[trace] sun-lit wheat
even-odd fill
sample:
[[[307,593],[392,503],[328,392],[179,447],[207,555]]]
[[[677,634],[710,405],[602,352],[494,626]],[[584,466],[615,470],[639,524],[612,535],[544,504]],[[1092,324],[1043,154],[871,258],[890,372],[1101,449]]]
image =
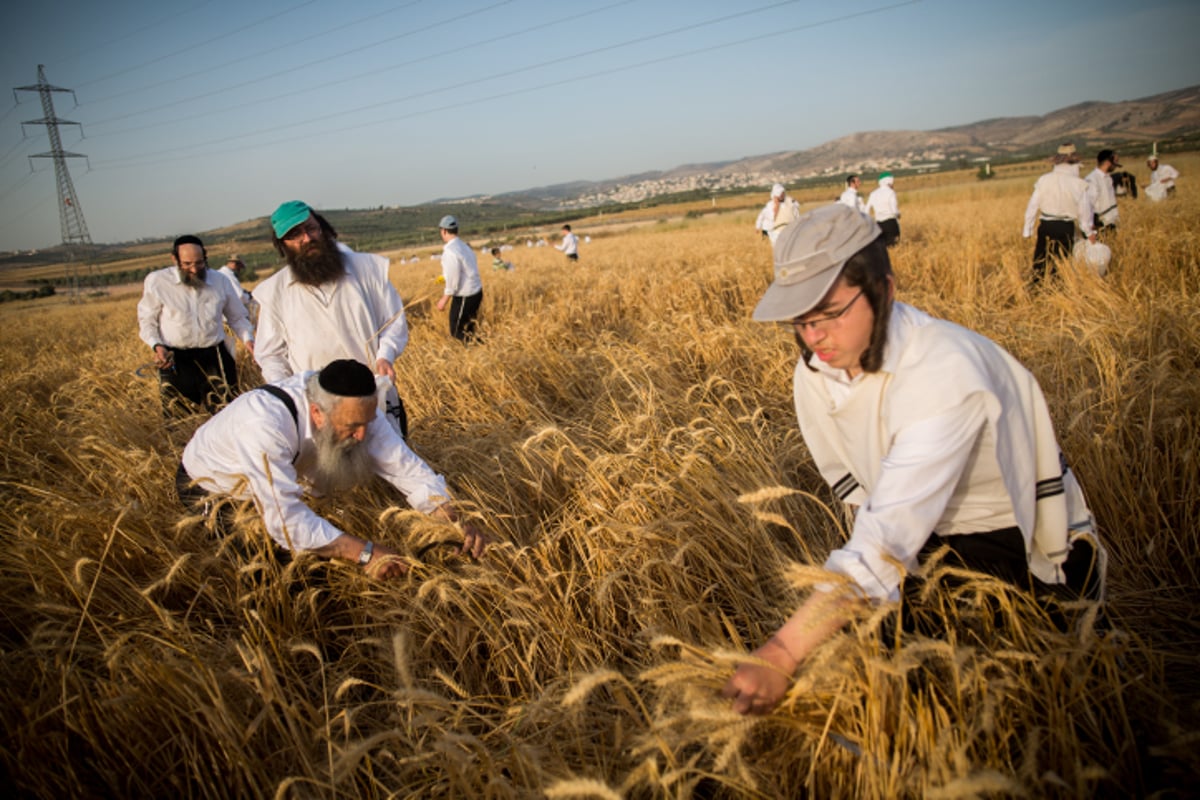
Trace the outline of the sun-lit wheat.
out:
[[[1026,287],[1032,243],[1019,239],[1020,219],[1036,170],[1011,171],[983,184],[960,175],[899,181],[904,241],[894,254],[900,298],[989,335],[1027,364],[1044,386],[1063,446],[1086,491],[1112,555],[1106,616],[1079,607],[1072,632],[1060,634],[1026,598],[985,580],[926,598],[957,622],[946,640],[907,637],[889,649],[879,631],[894,623],[894,607],[864,608],[852,626],[815,652],[777,712],[759,721],[736,717],[718,694],[734,663],[764,639],[826,574],[818,568],[851,521],[820,480],[796,427],[789,385],[797,351],[788,331],[748,320],[771,275],[769,246],[752,231],[759,198],[644,210],[575,225],[593,236],[576,267],[515,235],[514,272],[485,272],[484,343],[464,350],[425,299],[437,294],[437,262],[393,266],[392,278],[410,303],[411,345],[396,364],[416,450],[447,477],[468,513],[500,541],[479,564],[454,554],[455,528],[410,511],[381,483],[316,504],[342,527],[396,546],[412,569],[393,583],[371,582],[356,567],[304,556],[280,564],[250,503],[235,507],[237,541],[216,543],[214,519],[182,513],[172,483],[180,451],[202,417],[164,422],[153,383],[135,373],[149,358],[136,336],[136,291],[69,305],[61,297],[0,308],[4,426],[0,441],[0,686],[4,783],[20,796],[379,797],[621,797],[1176,796],[1195,789],[1200,698],[1197,531],[1200,527],[1200,188],[1200,157],[1181,155],[1179,196],[1163,204],[1123,201],[1111,272],[1105,281],[1070,263],[1041,294]],[[830,192],[816,188],[798,197],[807,207]],[[242,354],[245,386],[260,380]]]

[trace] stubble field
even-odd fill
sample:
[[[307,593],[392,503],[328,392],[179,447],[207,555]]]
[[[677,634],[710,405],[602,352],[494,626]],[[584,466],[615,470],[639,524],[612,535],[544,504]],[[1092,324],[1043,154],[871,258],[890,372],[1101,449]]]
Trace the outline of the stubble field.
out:
[[[411,512],[381,484],[321,504],[344,527],[411,553],[410,575],[390,583],[371,582],[356,567],[303,557],[283,567],[272,560],[252,507],[238,516],[244,549],[214,542],[207,519],[183,516],[172,487],[179,452],[202,417],[164,423],[153,382],[134,373],[150,356],[136,336],[135,293],[70,305],[59,299],[0,307],[0,386],[5,423],[0,458],[0,764],[14,795],[45,797],[739,797],[1190,796],[1200,773],[1200,562],[1196,559],[1200,518],[1200,190],[1200,157],[1179,156],[1180,194],[1169,202],[1121,201],[1122,227],[1107,280],[1068,266],[1057,283],[1035,296],[1025,288],[1032,245],[1018,236],[1033,176],[899,186],[904,241],[894,253],[900,299],[989,335],[1012,352],[1043,382],[1062,445],[1083,485],[1111,554],[1106,626],[1084,606],[1071,633],[1059,633],[1001,588],[979,581],[945,602],[965,633],[945,641],[909,637],[888,651],[874,634],[896,609],[880,608],[820,649],[777,712],[759,721],[737,718],[718,694],[734,663],[765,638],[801,599],[849,521],[817,476],[796,427],[789,386],[797,351],[788,331],[748,318],[770,277],[770,247],[751,230],[756,209],[676,218],[594,237],[574,267],[550,248],[513,249],[514,272],[494,273],[484,258],[484,342],[465,349],[445,334],[434,261],[392,267],[393,279],[410,308],[411,343],[396,365],[415,450],[448,478],[458,498],[500,542],[477,564],[423,546],[456,534]],[[243,386],[259,382],[242,353]]]

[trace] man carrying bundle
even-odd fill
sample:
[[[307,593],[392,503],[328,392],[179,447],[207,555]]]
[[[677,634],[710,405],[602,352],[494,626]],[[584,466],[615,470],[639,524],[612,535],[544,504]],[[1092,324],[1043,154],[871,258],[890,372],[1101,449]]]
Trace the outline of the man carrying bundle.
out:
[[[1025,239],[1033,235],[1036,221],[1037,235],[1032,268],[1034,285],[1040,283],[1046,275],[1047,263],[1055,257],[1063,258],[1071,253],[1076,235],[1076,226],[1092,243],[1096,240],[1093,224],[1093,211],[1087,184],[1079,175],[1079,157],[1073,144],[1065,142],[1051,159],[1053,166],[1052,171],[1038,178],[1026,209],[1022,235]],[[1056,269],[1051,261],[1049,273],[1054,274]]]

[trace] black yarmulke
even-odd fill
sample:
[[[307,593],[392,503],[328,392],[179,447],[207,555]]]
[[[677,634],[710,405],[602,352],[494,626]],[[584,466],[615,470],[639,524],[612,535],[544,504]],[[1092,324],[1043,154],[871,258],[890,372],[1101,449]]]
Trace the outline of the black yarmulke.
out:
[[[319,385],[329,393],[339,397],[366,397],[376,394],[376,385],[374,377],[370,369],[359,362],[349,359],[340,359],[331,362],[320,371],[318,378]]]

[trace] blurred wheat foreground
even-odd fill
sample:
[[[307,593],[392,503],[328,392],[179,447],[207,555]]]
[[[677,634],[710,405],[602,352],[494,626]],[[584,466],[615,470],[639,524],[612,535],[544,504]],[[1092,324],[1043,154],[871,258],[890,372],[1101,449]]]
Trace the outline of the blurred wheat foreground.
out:
[[[746,797],[1183,796],[1195,790],[1198,768],[1197,533],[1200,511],[1200,237],[1200,191],[1185,179],[1170,202],[1126,201],[1107,280],[1065,264],[1058,283],[1033,296],[1025,288],[1031,245],[1018,237],[1030,176],[988,181],[900,182],[904,240],[894,255],[901,299],[994,337],[1032,369],[1047,392],[1063,447],[1082,481],[1112,555],[1105,625],[1081,607],[1071,632],[1061,634],[1004,589],[980,581],[940,599],[962,632],[943,640],[909,638],[886,650],[875,635],[896,609],[878,608],[818,651],[777,713],[756,722],[735,717],[717,695],[733,664],[779,624],[821,574],[817,567],[844,535],[847,518],[817,477],[795,425],[789,380],[796,353],[786,331],[749,322],[749,312],[770,278],[769,246],[751,230],[756,208],[681,208],[635,228],[594,235],[574,267],[549,248],[515,248],[513,272],[485,273],[484,342],[466,350],[444,333],[444,317],[415,302],[410,347],[396,364],[412,423],[412,443],[501,542],[478,564],[425,546],[454,534],[405,509],[385,486],[372,486],[321,506],[350,531],[375,537],[413,555],[411,574],[394,583],[372,583],[351,566],[302,558],[282,567],[261,547],[265,535],[252,508],[239,509],[240,549],[214,542],[207,519],[183,517],[171,487],[179,451],[201,418],[164,423],[153,384],[134,373],[148,357],[136,337],[135,294],[68,305],[60,299],[11,304],[1,310],[3,407],[0,668],[3,783],[20,796],[361,797]],[[401,296],[416,302],[436,294],[436,261],[393,267]],[[1200,174],[1200,158],[1177,157],[1184,176]]]

